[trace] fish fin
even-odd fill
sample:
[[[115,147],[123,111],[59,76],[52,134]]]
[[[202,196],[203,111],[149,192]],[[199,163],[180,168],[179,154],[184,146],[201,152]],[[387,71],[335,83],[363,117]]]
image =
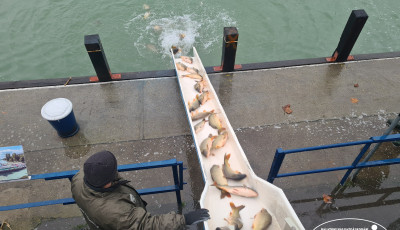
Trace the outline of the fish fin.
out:
[[[229,197],[231,197],[230,193],[224,190],[221,190],[221,194],[220,198],[223,199],[225,197],[231,198]]]
[[[230,202],[230,206],[232,209],[236,208],[235,204],[232,202]]]
[[[210,186],[216,186],[217,188],[218,184],[214,181],[212,185]]]

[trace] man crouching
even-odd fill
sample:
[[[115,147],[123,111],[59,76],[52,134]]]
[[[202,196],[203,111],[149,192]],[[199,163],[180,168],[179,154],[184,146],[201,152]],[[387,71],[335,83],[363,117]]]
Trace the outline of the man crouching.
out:
[[[108,151],[101,151],[88,158],[84,164],[84,170],[79,172],[72,178],[71,185],[71,189],[73,196],[85,219],[90,229],[105,229],[109,230],[120,229],[127,229],[131,230],[138,229],[148,230],[153,229],[185,229],[185,225],[192,225],[210,218],[207,209],[199,209],[183,215],[171,213],[160,215],[152,215],[146,211],[146,203],[129,183],[130,181],[125,180],[119,176],[117,169],[117,161],[114,155]]]

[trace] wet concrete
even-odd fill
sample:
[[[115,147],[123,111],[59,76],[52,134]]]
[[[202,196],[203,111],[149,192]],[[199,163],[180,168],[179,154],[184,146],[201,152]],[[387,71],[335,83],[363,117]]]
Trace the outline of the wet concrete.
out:
[[[136,80],[74,86],[33,88],[21,90],[4,90],[0,92],[0,146],[23,145],[29,174],[80,169],[83,163],[91,154],[104,149],[114,152],[120,165],[124,164],[178,158],[189,168],[184,173],[184,178],[187,183],[183,192],[184,212],[196,208],[203,188],[202,178],[179,91],[175,78],[163,78],[155,80]],[[209,75],[211,81],[254,171],[266,180],[276,147],[287,149],[359,140],[382,134],[386,127],[385,120],[395,117],[400,107],[400,101],[396,95],[400,81],[397,75],[400,58],[339,64],[309,66]],[[344,171],[276,179],[275,184],[284,190],[307,230],[327,220],[342,217],[357,217],[371,220],[387,226],[399,222],[394,210],[399,210],[398,185],[400,181],[398,166],[387,166],[360,172],[360,180],[345,189],[343,194],[336,194],[334,207],[322,208],[322,194],[331,194],[343,175]],[[0,200],[3,205],[71,197],[68,180],[50,181],[28,181],[0,184]],[[65,224],[74,223],[78,226],[80,213],[75,205],[55,205],[0,213],[1,220],[7,220],[17,229],[30,229],[39,225],[38,229],[44,229],[45,224],[65,217]],[[291,155],[286,158],[281,173],[350,164],[360,147],[350,147],[343,149]],[[40,115],[40,109],[47,101],[59,97],[65,97],[72,101],[76,118],[81,128],[78,134],[70,138],[64,139],[58,137],[55,130]],[[166,168],[149,171],[128,172],[123,174],[138,188],[166,185],[172,181],[171,169]],[[171,193],[143,197],[149,204],[149,212],[156,214],[180,210],[175,202],[175,195]],[[396,148],[384,151],[380,155],[385,158],[398,156]],[[289,103],[294,112],[289,115],[284,113],[281,107]],[[357,98],[359,103],[352,103],[350,98]]]
[[[400,165],[392,165],[369,168],[361,170],[353,183],[349,184],[340,191],[335,191],[336,187],[346,171],[340,171],[281,178],[275,179],[274,184],[283,189],[306,229],[312,229],[323,222],[335,219],[350,217],[367,219],[381,224],[387,227],[398,219],[397,211],[400,206]],[[361,140],[384,132],[388,128],[385,124],[387,119],[396,115],[381,115],[364,117],[335,119],[266,126],[259,126],[237,130],[236,134],[256,174],[267,180],[270,167],[273,159],[272,154],[278,147],[289,149]],[[350,165],[360,151],[362,146],[355,146],[336,149],[331,149],[287,155],[279,173],[285,173]],[[388,159],[397,158],[400,154],[400,147],[396,147],[391,143],[383,143],[376,152],[371,160]],[[323,202],[323,194],[331,195],[336,202],[330,207]]]

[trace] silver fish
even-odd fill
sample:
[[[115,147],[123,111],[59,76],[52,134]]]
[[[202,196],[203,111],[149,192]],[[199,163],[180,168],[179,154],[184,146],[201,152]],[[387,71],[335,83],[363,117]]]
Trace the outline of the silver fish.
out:
[[[199,101],[201,105],[204,105],[210,98],[211,100],[210,93],[211,92],[205,91],[204,91],[198,98]]]
[[[230,204],[232,211],[229,216],[228,219],[224,219],[229,223],[227,224],[232,225],[240,229],[243,227],[243,223],[241,222],[241,218],[239,212],[246,206],[242,205],[241,205],[237,207],[236,207],[233,202],[230,202]]]
[[[272,221],[272,217],[271,216],[265,208],[262,208],[260,212],[259,212],[254,216],[254,220],[252,225],[252,229],[255,230],[267,230]]]
[[[175,64],[177,65],[176,66],[178,70],[185,71],[187,70],[187,66],[184,64],[179,62]]]
[[[157,47],[156,49],[155,45],[151,44],[147,44],[146,47],[151,51],[154,53],[157,53]]]
[[[201,80],[199,81],[203,80],[203,77],[200,75],[196,73],[191,73],[193,74],[182,75],[182,77],[186,77],[196,80]]]
[[[214,182],[218,185],[227,186],[228,184],[227,180],[223,174],[221,167],[218,165],[213,165],[210,170],[211,174],[211,176]]]
[[[182,61],[186,62],[190,64],[194,63],[193,62],[193,58],[186,56],[181,56]]]
[[[195,132],[196,134],[200,132],[204,127],[206,122],[208,121],[204,119],[203,120],[194,126]]]
[[[216,187],[229,193],[232,194],[239,196],[246,197],[257,197],[258,195],[258,193],[254,190],[248,187],[244,186],[230,186],[216,185]]]
[[[198,96],[196,96],[196,97],[191,103],[189,100],[188,104],[189,110],[190,112],[195,110],[200,107],[200,103],[198,99]]]
[[[153,28],[154,31],[156,32],[160,32],[162,29],[162,27],[158,25],[155,25]]]
[[[173,52],[174,55],[178,53],[181,53],[182,49],[181,51],[181,48],[177,47],[173,45],[172,44],[171,48]]]
[[[225,145],[228,138],[228,135],[227,130],[226,132],[224,128],[223,127],[220,131],[219,129],[219,134],[215,139],[213,142],[212,147],[212,149],[218,149],[224,146]]]
[[[198,82],[194,85],[195,90],[200,93],[202,93],[205,85],[205,81],[203,80]]]
[[[226,178],[234,180],[241,180],[245,178],[246,176],[246,174],[243,174],[237,171],[232,170],[228,161],[229,161],[231,155],[229,154],[225,154],[224,159],[224,163],[222,167],[223,172]]]
[[[217,227],[216,230],[239,230],[238,226],[237,225],[233,226],[232,225],[228,225],[228,226],[221,227]]]
[[[190,73],[194,73],[198,74],[199,72],[199,70],[193,67],[189,67],[185,70],[188,71]]]
[[[214,186],[218,186],[219,185],[223,186],[227,186],[228,184],[227,180],[223,174],[221,167],[218,165],[213,165],[210,170],[211,174],[211,176],[214,182]],[[225,197],[225,196],[230,197],[232,196],[227,192],[225,190],[221,190],[221,194],[220,197],[221,199]]]
[[[192,121],[199,120],[197,119],[202,119],[206,117],[210,114],[213,113],[214,110],[208,111],[203,110],[205,111],[201,112],[197,111],[191,112],[191,117]]]
[[[218,117],[216,113],[212,113],[209,117],[209,122],[210,126],[214,128],[219,130],[222,129],[222,125],[221,121]]]
[[[204,139],[200,146],[201,153],[206,157],[208,157],[210,155],[210,151],[212,146],[212,142],[215,137],[214,135],[213,137],[211,133],[205,140]]]
[[[148,11],[144,14],[143,18],[146,19],[150,16],[150,12]]]

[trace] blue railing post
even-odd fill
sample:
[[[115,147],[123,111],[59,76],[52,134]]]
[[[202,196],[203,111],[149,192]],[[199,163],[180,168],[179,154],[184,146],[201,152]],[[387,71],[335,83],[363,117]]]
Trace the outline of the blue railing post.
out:
[[[276,151],[273,162],[272,161],[271,169],[269,173],[267,181],[271,183],[273,183],[273,182],[277,175],[279,171],[285,156],[285,153],[284,153],[282,148],[278,148]]]
[[[179,186],[180,190],[183,190],[183,162],[179,161],[181,162],[178,162],[179,168]]]
[[[347,171],[340,182],[341,185],[343,185],[346,181],[349,176],[354,168],[356,167],[359,162],[369,148],[372,143],[368,143],[367,145],[366,143],[356,158],[353,162],[351,166],[354,167],[352,168],[347,170]],[[372,139],[371,137],[370,139]]]
[[[173,173],[174,181],[175,186],[180,186],[179,177],[178,179],[178,174],[177,165],[173,165],[172,168]],[[180,189],[179,189],[175,191],[176,193],[177,200],[178,204],[181,204],[182,202],[181,200]]]

